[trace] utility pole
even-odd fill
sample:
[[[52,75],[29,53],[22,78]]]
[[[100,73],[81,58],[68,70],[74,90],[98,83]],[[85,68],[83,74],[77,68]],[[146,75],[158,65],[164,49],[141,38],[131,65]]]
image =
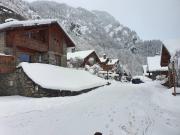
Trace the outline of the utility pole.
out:
[[[174,89],[174,93],[172,93],[175,97],[176,95],[176,77],[175,64],[174,59],[172,63],[173,77],[173,83]]]

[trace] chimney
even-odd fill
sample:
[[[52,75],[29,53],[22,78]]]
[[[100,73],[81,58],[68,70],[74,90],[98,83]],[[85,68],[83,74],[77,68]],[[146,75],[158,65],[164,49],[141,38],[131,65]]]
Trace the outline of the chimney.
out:
[[[106,59],[106,54],[103,54],[103,58]]]

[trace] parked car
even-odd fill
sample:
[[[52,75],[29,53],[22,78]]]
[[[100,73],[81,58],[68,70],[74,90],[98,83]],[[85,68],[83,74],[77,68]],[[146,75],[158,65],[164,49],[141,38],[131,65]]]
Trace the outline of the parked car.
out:
[[[132,81],[133,84],[138,84],[145,83],[139,78],[133,78]]]

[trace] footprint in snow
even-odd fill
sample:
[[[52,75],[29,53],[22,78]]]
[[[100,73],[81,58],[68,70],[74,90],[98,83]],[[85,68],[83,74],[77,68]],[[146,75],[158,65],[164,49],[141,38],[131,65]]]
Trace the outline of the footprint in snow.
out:
[[[106,123],[105,128],[109,128],[109,124],[107,124]]]
[[[113,111],[113,114],[116,114],[116,111]]]
[[[112,118],[111,117],[110,122],[114,122],[114,119]]]
[[[113,135],[114,134],[112,130],[110,130],[109,133],[109,135]]]
[[[171,125],[169,122],[166,122],[166,125],[172,126]]]
[[[128,122],[130,126],[131,128],[132,126],[133,125],[131,121]]]

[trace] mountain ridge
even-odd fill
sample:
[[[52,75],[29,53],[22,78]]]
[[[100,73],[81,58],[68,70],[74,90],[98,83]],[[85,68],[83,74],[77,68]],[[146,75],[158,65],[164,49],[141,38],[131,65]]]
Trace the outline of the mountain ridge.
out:
[[[136,32],[123,25],[107,12],[105,11],[99,11],[97,10],[89,11],[81,7],[75,8],[63,3],[63,4],[55,2],[45,1],[36,1],[31,3],[25,3],[25,10],[24,7],[20,10],[24,12],[26,18],[31,19],[35,18],[36,16],[40,16],[43,18],[54,18],[58,19],[58,21],[66,30],[71,36],[77,45],[77,50],[82,50],[93,49],[97,51],[99,55],[106,53],[110,57],[115,58],[119,58],[122,64],[127,66],[132,73],[134,75],[138,74],[142,74],[142,65],[146,63],[146,57],[155,55],[160,50],[160,46],[161,42],[157,40],[151,41],[144,41],[140,39]],[[147,50],[147,46],[151,46],[150,52]],[[12,0],[17,1],[23,4],[24,2],[20,0]],[[20,8],[14,5],[16,8]],[[26,12],[30,10],[32,12]]]

